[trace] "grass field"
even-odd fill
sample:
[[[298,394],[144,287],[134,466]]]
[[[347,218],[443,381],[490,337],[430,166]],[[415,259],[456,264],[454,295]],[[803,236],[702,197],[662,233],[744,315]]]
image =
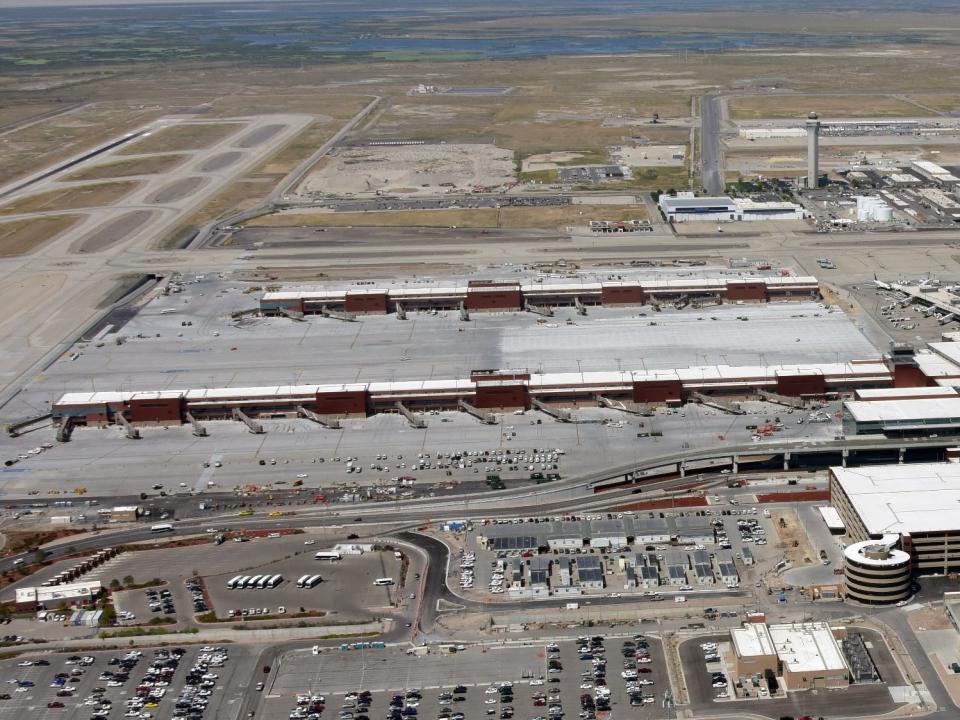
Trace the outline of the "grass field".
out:
[[[165,154],[151,157],[124,160],[88,167],[67,176],[65,180],[94,180],[120,178],[129,176],[158,174],[168,171],[183,161],[188,156],[181,154]]]
[[[31,251],[47,242],[76,223],[81,217],[76,215],[62,215],[60,216],[5,222],[0,224],[0,257],[6,257],[17,256]]]
[[[174,125],[158,131],[145,138],[136,141],[126,146],[119,153],[126,155],[145,153],[170,152],[201,149],[244,127],[239,123],[216,123],[212,124],[188,123]]]
[[[101,207],[113,203],[135,189],[139,183],[135,181],[123,181],[121,182],[107,183],[58,189],[21,198],[0,207],[0,215],[82,208],[87,207]]]
[[[762,119],[791,118],[804,119],[810,111],[816,111],[822,119],[853,117],[873,118],[880,117],[912,117],[925,114],[916,105],[888,95],[859,96],[823,95],[767,95],[763,96],[737,97],[728,100],[729,113],[732,119]]]

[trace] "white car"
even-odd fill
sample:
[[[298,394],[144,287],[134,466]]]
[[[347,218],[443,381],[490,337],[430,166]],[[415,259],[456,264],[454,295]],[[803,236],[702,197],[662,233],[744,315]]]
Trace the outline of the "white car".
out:
[[[489,686],[485,691],[486,694],[493,694],[498,692],[498,689],[494,686]]]
[[[529,685],[534,686],[540,686],[544,684],[544,680],[540,679],[534,679],[529,682]]]
[[[312,540],[308,540],[304,541],[304,545],[314,545],[316,541],[311,539]]]

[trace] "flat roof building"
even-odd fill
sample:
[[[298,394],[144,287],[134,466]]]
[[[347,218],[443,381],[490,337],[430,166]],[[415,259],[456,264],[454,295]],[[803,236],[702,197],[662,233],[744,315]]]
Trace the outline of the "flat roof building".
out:
[[[769,672],[778,673],[778,660],[771,635],[767,625],[763,623],[745,623],[741,628],[734,628],[730,630],[732,648],[736,659],[737,676],[748,677],[758,675],[764,676]]]
[[[841,648],[829,625],[822,622],[771,625],[769,629],[781,670],[780,674],[787,690],[846,687],[849,683],[849,670]]]
[[[844,655],[832,630],[826,622],[768,625],[764,623],[747,623],[730,631],[738,674],[744,676],[773,674],[781,678],[783,686],[789,691],[805,689],[846,687],[849,683],[849,671]]]
[[[668,222],[705,221],[725,222],[736,221],[738,213],[738,209],[732,198],[725,196],[706,196],[698,197],[688,192],[681,192],[674,196],[663,194],[659,197],[658,203],[665,217]]]
[[[926,396],[912,399],[849,401],[843,403],[843,431],[847,435],[881,434],[891,436],[904,436],[932,432],[960,430],[960,397],[947,395],[938,397]]]
[[[25,587],[16,589],[14,601],[18,609],[26,611],[32,611],[40,609],[55,609],[62,604],[69,605],[88,603],[99,595],[104,588],[99,580],[75,583],[45,587]]]
[[[960,569],[960,546],[952,539],[960,534],[960,463],[900,464],[851,468],[831,467],[829,471],[831,503],[842,519],[849,537],[856,542],[881,541],[891,546],[890,537],[899,538],[900,549],[912,558],[913,570],[917,574],[948,573]]]
[[[946,185],[951,186],[955,184],[960,183],[960,179],[955,176],[943,167],[933,162],[922,160],[915,160],[911,162],[911,168],[927,179],[942,185]]]

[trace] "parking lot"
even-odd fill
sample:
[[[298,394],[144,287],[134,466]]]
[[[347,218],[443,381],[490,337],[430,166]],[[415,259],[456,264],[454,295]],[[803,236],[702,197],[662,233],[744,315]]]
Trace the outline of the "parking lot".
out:
[[[26,714],[38,720],[82,720],[111,717],[151,717],[163,720],[188,716],[188,706],[177,709],[178,699],[184,692],[196,695],[194,718],[210,720],[229,717],[229,707],[237,701],[238,691],[245,687],[252,672],[255,655],[251,650],[233,646],[218,654],[212,649],[194,646],[180,650],[173,648],[156,650],[130,651],[54,654],[7,661],[0,664],[0,673],[6,682],[0,689],[0,694],[8,694],[10,699],[0,699],[0,719],[23,718]],[[20,666],[28,660],[39,660],[47,665]]]
[[[298,712],[295,697],[324,696],[327,717],[338,713],[338,720],[354,720],[383,715],[403,719],[497,720],[571,717],[577,714],[589,719],[604,708],[602,698],[608,697],[609,709],[641,717],[659,717],[664,693],[670,689],[660,643],[653,639],[634,640],[633,634],[596,638],[600,643],[591,644],[591,637],[527,646],[469,646],[445,655],[435,645],[428,656],[409,655],[399,648],[339,651],[333,648],[313,655],[309,649],[287,653],[267,680],[257,717],[272,719],[306,717],[311,701],[305,699]],[[623,656],[622,643],[647,643],[638,662]],[[633,706],[624,676],[626,662],[637,667],[636,680],[630,680],[636,700]],[[512,683],[512,693],[499,689],[502,683]],[[369,693],[369,702],[362,702],[364,690]]]
[[[338,562],[314,560],[315,546],[303,547],[304,552],[299,555],[260,565],[251,565],[239,570],[204,576],[206,587],[218,618],[238,616],[242,618],[279,614],[278,609],[282,606],[287,614],[308,611],[320,611],[339,619],[368,618],[373,608],[389,608],[396,603],[409,600],[410,591],[401,586],[401,563],[392,552],[371,552],[360,555],[346,555]],[[229,589],[226,582],[240,575],[253,576],[264,573],[272,575],[281,574],[283,579],[276,588],[257,588]],[[297,581],[302,575],[321,575],[322,581],[313,588],[297,588]],[[418,570],[411,567],[406,585],[415,591],[418,585],[413,576]],[[374,579],[391,578],[397,584],[390,586],[374,586]],[[242,612],[251,609],[259,611],[252,614]]]

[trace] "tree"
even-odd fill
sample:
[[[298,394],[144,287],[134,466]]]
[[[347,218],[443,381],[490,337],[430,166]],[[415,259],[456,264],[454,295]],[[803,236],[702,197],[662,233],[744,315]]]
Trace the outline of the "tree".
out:
[[[131,586],[135,584],[135,579],[132,575],[128,575],[124,576],[123,581],[124,586]]]
[[[114,590],[118,590],[121,586],[121,585],[120,581],[116,578],[112,578],[109,584],[110,588]]]
[[[46,559],[46,554],[44,550],[39,548],[34,551],[33,558],[34,562],[38,564],[42,563]]]

